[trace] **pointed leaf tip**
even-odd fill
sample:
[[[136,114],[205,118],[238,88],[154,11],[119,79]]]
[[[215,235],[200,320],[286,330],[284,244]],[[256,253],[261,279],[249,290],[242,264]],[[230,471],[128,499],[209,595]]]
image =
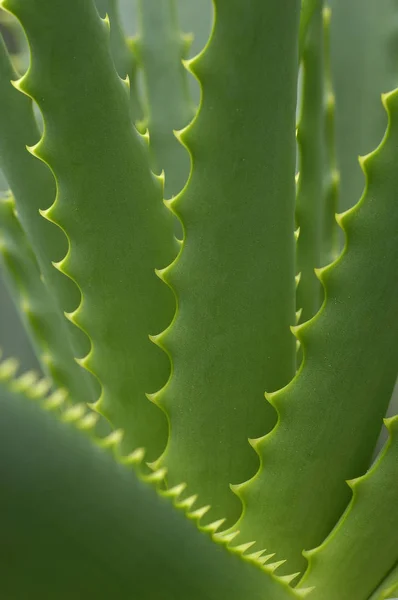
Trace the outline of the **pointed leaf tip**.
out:
[[[266,565],[266,570],[270,572],[274,572],[275,571],[282,565],[286,563],[286,560],[282,560],[271,563],[270,563]]]
[[[231,548],[232,550],[241,554],[243,554],[254,545],[256,544],[256,541],[252,541],[250,542],[241,544],[237,546]]]
[[[163,467],[146,476],[145,477],[145,481],[149,482],[150,483],[158,483],[162,482],[165,478],[167,473],[167,468]]]
[[[278,576],[280,580],[281,580],[290,585],[300,574],[300,572],[297,572],[292,574],[286,575]]]
[[[199,520],[209,511],[211,507],[210,505],[207,505],[188,513],[188,517],[195,520]]]
[[[215,533],[213,537],[216,541],[218,541],[222,543],[229,544],[233,539],[239,535],[240,531],[234,531],[230,533],[225,533],[221,532],[219,533]]]
[[[92,412],[90,412],[83,416],[77,423],[77,427],[82,430],[85,431],[89,431],[90,429],[94,429],[97,424],[99,419],[99,415]]]
[[[71,423],[77,421],[81,419],[85,416],[86,410],[85,406],[82,404],[77,404],[65,410],[61,416],[61,420],[67,423]]]
[[[311,586],[313,587],[302,588],[300,589],[295,588],[295,593],[299,595],[301,598],[305,598],[308,597],[315,588],[315,586]]]
[[[98,445],[103,448],[106,449],[115,448],[119,445],[123,438],[124,433],[122,429],[117,429],[104,438],[98,440]]]
[[[239,495],[240,491],[244,488],[245,484],[245,481],[244,483],[236,484],[229,484],[231,491],[237,495]]]
[[[169,489],[165,490],[160,493],[166,497],[172,497],[176,499],[181,495],[186,488],[186,483],[181,483]]]
[[[215,521],[203,527],[203,530],[212,534],[216,534],[217,530],[225,523],[226,519],[224,518]]]
[[[143,448],[137,448],[132,452],[128,455],[124,456],[120,459],[123,464],[130,465],[136,465],[140,464],[143,460],[145,455],[145,449]]]
[[[44,401],[43,406],[48,411],[55,410],[61,407],[65,402],[68,396],[67,390],[63,389],[59,389],[55,391]]]
[[[198,497],[197,495],[193,495],[189,497],[176,504],[177,507],[180,508],[187,510],[189,510],[195,503]]]
[[[259,556],[261,557],[257,559],[257,563],[258,562],[262,565],[263,565],[269,560],[275,556],[275,553],[272,553],[265,556]]]
[[[255,561],[258,561],[266,551],[266,549],[262,549],[262,550],[257,551],[246,556],[246,558],[248,558]]]
[[[18,370],[19,366],[19,362],[15,359],[14,358],[10,358],[3,361],[0,365],[0,380],[6,380],[10,379],[15,375]]]
[[[106,26],[107,30],[110,31],[110,27],[111,27],[110,21],[108,13],[107,12],[103,18],[101,18],[102,23]]]

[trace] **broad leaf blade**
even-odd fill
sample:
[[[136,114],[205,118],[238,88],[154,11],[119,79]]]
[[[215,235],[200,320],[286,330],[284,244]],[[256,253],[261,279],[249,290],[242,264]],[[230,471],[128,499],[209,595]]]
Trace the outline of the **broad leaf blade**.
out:
[[[306,564],[300,553],[320,544],[336,523],[350,499],[350,492],[344,480],[359,476],[368,468],[393,389],[398,369],[396,342],[398,335],[398,313],[396,309],[398,294],[398,254],[397,249],[398,207],[396,196],[398,177],[396,162],[398,147],[398,91],[384,98],[389,118],[389,127],[380,148],[361,161],[368,181],[366,191],[359,204],[338,219],[346,234],[346,249],[337,261],[318,273],[325,289],[325,300],[321,310],[312,320],[295,329],[304,353],[303,364],[295,379],[283,389],[268,397],[279,414],[278,424],[271,433],[253,442],[261,458],[261,468],[254,478],[239,488],[238,492],[245,504],[243,517],[236,527],[242,534],[242,542],[257,538],[261,545],[287,559],[292,568],[301,568]]]
[[[322,545],[308,553],[309,567],[302,583],[316,587],[313,596],[314,600],[350,600],[354,598],[368,598],[380,581],[387,576],[398,560],[398,546],[397,542],[398,518],[398,416],[385,420],[390,436],[381,455],[369,472],[365,475],[349,483],[353,493],[352,500],[340,521]]]
[[[80,362],[99,379],[103,391],[96,408],[116,426],[126,430],[126,442],[130,447],[146,446],[149,460],[157,458],[166,444],[167,434],[166,420],[159,408],[150,403],[145,394],[156,391],[168,378],[170,367],[167,355],[150,341],[149,335],[159,333],[172,319],[175,304],[172,293],[155,274],[155,268],[165,267],[176,254],[176,242],[173,235],[173,216],[162,203],[162,185],[150,170],[146,142],[131,124],[129,91],[115,71],[109,48],[109,30],[107,22],[100,19],[92,0],[33,0],[28,3],[20,0],[5,0],[4,6],[18,17],[25,29],[31,47],[31,66],[18,87],[37,100],[45,122],[45,135],[32,152],[51,167],[57,183],[57,198],[45,215],[63,229],[68,239],[69,252],[57,267],[76,282],[81,292],[81,303],[69,318],[91,338],[91,352]]]
[[[198,116],[180,135],[191,153],[192,169],[188,185],[171,205],[183,223],[184,241],[181,253],[173,265],[161,274],[174,290],[178,301],[178,310],[172,326],[156,341],[169,352],[173,364],[171,380],[155,398],[167,412],[170,423],[170,440],[162,461],[168,468],[168,478],[171,485],[182,480],[199,491],[204,501],[212,504],[214,516],[226,516],[231,524],[240,515],[241,507],[228,484],[239,483],[256,471],[259,461],[246,440],[275,425],[275,412],[263,400],[264,389],[273,390],[288,382],[295,372],[295,344],[288,327],[295,319],[294,244],[295,118],[299,3],[288,0],[251,0],[243,6],[240,0],[217,0],[215,25],[208,46],[189,66],[202,86],[202,101]]]
[[[42,280],[41,273],[33,251],[15,213],[15,201],[10,195],[0,198],[0,247],[1,261],[4,268],[4,275],[36,351],[37,356],[45,373],[51,377],[55,387],[68,389],[72,398],[83,401],[85,389],[81,384],[81,378],[76,377],[77,365],[73,358],[69,344],[61,334],[64,328],[64,318],[60,313],[52,296]]]
[[[165,170],[165,196],[169,198],[176,195],[183,187],[189,175],[189,156],[187,151],[178,141],[173,132],[186,126],[194,115],[194,109],[188,89],[188,75],[181,61],[187,57],[188,39],[184,38],[178,28],[177,10],[173,0],[138,0],[138,19],[139,25],[138,34],[134,41],[134,50],[143,72],[143,79],[146,102],[145,109],[146,113],[145,124],[149,128],[150,148],[154,169],[158,173]]]
[[[176,600],[218,600],[225,597],[234,600],[287,600],[301,597],[282,581],[264,572],[261,567],[215,543],[167,499],[159,496],[155,489],[137,476],[132,468],[117,462],[110,452],[95,444],[95,436],[91,439],[78,428],[87,428],[90,415],[67,412],[53,414],[43,409],[41,401],[28,399],[10,390],[9,385],[2,383],[0,389],[0,474],[2,485],[0,504],[2,542],[0,548],[1,571],[0,590],[2,597],[23,600],[28,598],[89,599]],[[50,399],[43,402],[48,407],[57,403]],[[75,424],[65,423],[75,419]]]
[[[56,191],[54,179],[48,168],[30,155],[26,149],[26,144],[35,144],[39,138],[39,131],[33,113],[31,100],[21,94],[12,86],[11,81],[15,81],[18,77],[9,57],[1,37],[0,39],[0,162],[16,202],[19,218],[39,264],[41,274],[48,290],[57,303],[59,336],[64,346],[64,352],[69,354],[68,362],[70,371],[74,370],[75,385],[73,387],[75,401],[80,401],[94,399],[92,388],[96,382],[76,364],[72,364],[74,356],[81,356],[89,351],[88,338],[64,319],[63,311],[75,309],[79,301],[79,292],[75,285],[52,266],[51,262],[62,258],[67,248],[65,237],[60,230],[42,218],[39,213],[39,209],[46,209],[54,200]]]

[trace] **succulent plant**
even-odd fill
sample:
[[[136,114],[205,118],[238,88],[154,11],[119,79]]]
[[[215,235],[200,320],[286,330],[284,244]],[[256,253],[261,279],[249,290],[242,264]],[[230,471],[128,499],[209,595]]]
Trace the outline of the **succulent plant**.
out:
[[[398,90],[382,94],[383,113],[365,87],[377,95],[392,76],[393,56],[397,61],[397,0],[325,3],[319,0],[214,0],[214,24],[205,48],[188,61],[191,36],[181,34],[175,0],[137,0],[137,36],[127,39],[117,0],[2,0],[0,6],[22,27],[28,43],[29,66],[22,75],[24,61],[3,43],[0,48],[0,165],[8,188],[0,201],[0,249],[3,272],[45,376],[19,372],[14,358],[0,363],[1,597],[7,600],[121,599],[154,600],[277,600],[307,597],[316,600],[384,600],[398,591],[398,415],[386,416],[398,371],[398,202]],[[332,23],[347,25],[347,10],[363,61],[349,85],[350,63]],[[360,159],[366,187],[358,202],[362,180],[349,149],[375,142],[386,123],[386,134],[376,149]],[[196,108],[188,71],[198,80],[201,100]],[[383,427],[385,444],[374,452]]]

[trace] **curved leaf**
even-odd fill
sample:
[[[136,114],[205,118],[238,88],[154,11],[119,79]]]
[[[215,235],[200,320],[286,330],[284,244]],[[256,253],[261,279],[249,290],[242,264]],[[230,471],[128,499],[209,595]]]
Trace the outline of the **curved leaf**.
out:
[[[322,234],[322,265],[329,264],[335,260],[339,253],[340,242],[339,241],[339,229],[337,225],[335,217],[338,210],[338,202],[340,187],[340,175],[337,164],[335,125],[335,98],[333,80],[331,66],[331,43],[330,39],[331,17],[331,11],[329,7],[324,7],[323,12],[324,52],[324,118],[326,149],[324,171],[324,208]]]
[[[398,38],[397,0],[328,0],[332,10],[331,27],[331,48],[332,70],[336,101],[336,132],[337,154],[340,176],[339,209],[343,211],[351,207],[363,191],[365,181],[357,160],[358,155],[370,152],[378,144],[386,125],[386,116],[380,104],[380,95],[396,86]]]
[[[153,344],[148,336],[159,332],[171,322],[175,305],[172,293],[155,274],[155,267],[164,267],[176,255],[176,241],[173,235],[173,217],[162,201],[162,183],[150,172],[146,139],[139,135],[131,123],[129,90],[115,71],[109,48],[109,23],[100,19],[92,0],[30,0],[4,0],[3,5],[18,17],[25,29],[31,49],[31,66],[17,87],[37,100],[45,125],[45,135],[31,152],[51,167],[57,183],[57,198],[45,216],[60,226],[67,235],[70,250],[57,267],[76,282],[81,292],[81,303],[69,318],[86,332],[92,343],[91,351],[80,363],[97,376],[103,391],[96,407],[116,427],[122,426],[126,433],[126,443],[129,447],[146,446],[149,460],[157,458],[166,444],[167,426],[164,414],[144,395],[158,389],[167,379],[171,367],[166,354]]]
[[[316,10],[319,7],[323,0],[302,0],[301,5],[300,23],[299,36],[299,56],[301,57],[304,50],[306,40],[311,21]]]
[[[263,399],[264,389],[275,389],[287,382],[295,372],[295,343],[289,329],[295,318],[294,233],[295,120],[299,2],[288,0],[251,0],[243,6],[240,0],[215,0],[216,21],[209,45],[189,65],[202,86],[202,103],[195,121],[180,134],[191,155],[192,169],[187,188],[170,204],[183,224],[184,242],[178,260],[160,274],[175,291],[178,307],[175,319],[169,329],[156,338],[156,342],[167,349],[172,361],[172,375],[166,387],[152,398],[166,410],[170,425],[170,438],[162,461],[167,467],[170,486],[183,480],[200,492],[202,498],[213,505],[213,517],[226,516],[230,524],[239,517],[241,506],[228,485],[239,483],[255,471],[258,461],[246,438],[274,426],[275,412]]]
[[[70,347],[60,333],[63,328],[63,322],[54,300],[42,280],[40,270],[33,252],[15,213],[15,203],[13,197],[9,195],[0,199],[0,250],[1,260],[4,267],[4,273],[23,321],[36,349],[36,353],[45,373],[49,375],[56,387],[67,388],[72,398],[83,400],[84,388],[82,389],[80,378],[76,378],[76,372],[77,366],[70,351]]]
[[[372,595],[369,600],[388,600],[397,596],[398,590],[398,562],[396,567],[392,570],[378,587],[376,591]]]
[[[65,354],[69,345],[69,371],[74,370],[75,385],[73,387],[76,401],[93,399],[91,390],[95,383],[77,364],[73,364],[73,357],[87,353],[89,348],[87,338],[64,318],[63,311],[75,309],[79,301],[79,291],[73,283],[53,268],[51,261],[58,260],[66,253],[66,242],[62,232],[40,216],[39,210],[47,208],[55,198],[55,182],[48,168],[30,155],[24,146],[37,142],[40,134],[34,118],[31,100],[19,93],[11,84],[18,76],[12,65],[0,35],[0,162],[16,202],[19,219],[37,259],[44,282],[50,293],[57,302],[59,336],[63,342]]]
[[[385,420],[390,437],[375,465],[363,476],[348,483],[353,492],[352,500],[340,521],[322,545],[306,554],[309,561],[308,570],[302,582],[315,587],[312,597],[316,600],[334,600],[338,598],[342,600],[367,599],[378,584],[394,567],[398,560],[398,545],[397,541],[398,519],[398,416]]]
[[[133,45],[137,59],[143,71],[143,80],[146,99],[145,112],[145,126],[149,128],[151,154],[155,172],[165,171],[165,196],[169,198],[176,195],[183,187],[189,175],[189,156],[187,151],[177,140],[172,131],[185,127],[194,116],[194,109],[188,89],[188,75],[182,64],[182,60],[186,57],[190,39],[182,35],[178,29],[177,12],[174,0],[138,0],[138,13],[139,31]]]
[[[297,270],[300,274],[300,280],[297,289],[297,308],[302,310],[301,319],[305,321],[314,315],[319,309],[321,302],[321,285],[314,272],[321,264],[322,225],[324,212],[323,199],[325,154],[324,118],[324,72],[322,2],[318,2],[311,19],[302,54],[302,87],[301,112],[297,130],[297,140],[299,152],[299,170],[296,206],[296,223],[299,228],[299,234],[297,242]]]
[[[388,131],[380,147],[361,161],[367,178],[366,192],[358,204],[338,219],[346,234],[346,246],[339,260],[318,272],[325,290],[325,300],[321,310],[312,320],[294,329],[304,353],[302,367],[293,381],[283,389],[267,396],[280,415],[278,423],[272,433],[252,442],[262,461],[257,475],[237,490],[245,505],[243,517],[235,527],[241,531],[241,542],[256,539],[261,545],[287,559],[291,568],[300,570],[305,564],[301,551],[318,545],[332,529],[349,501],[350,492],[344,480],[359,476],[368,468],[395,382],[398,366],[396,343],[398,336],[398,313],[396,306],[398,295],[398,255],[397,251],[398,209],[396,198],[398,175],[396,160],[398,149],[398,91],[383,98],[389,117]]]
[[[131,114],[133,123],[142,117],[142,111],[137,82],[137,66],[132,47],[132,41],[127,38],[123,28],[119,11],[119,0],[96,0],[97,9],[101,17],[108,15],[110,22],[110,43],[111,51],[115,67],[120,77],[124,78],[129,77],[130,84]]]
[[[2,597],[23,600],[29,598],[86,599],[107,600],[111,598],[139,600],[187,600],[218,600],[223,597],[232,600],[292,600],[301,596],[255,562],[230,551],[223,545],[213,542],[208,534],[198,531],[195,523],[187,519],[182,509],[178,510],[132,469],[141,453],[116,460],[106,448],[113,448],[118,436],[114,434],[105,440],[99,440],[91,433],[91,439],[79,429],[92,432],[93,415],[78,406],[68,411],[59,412],[60,400],[56,395],[40,402],[28,399],[13,391],[3,381],[0,385],[0,473],[2,492],[0,496],[1,530],[0,560],[1,564],[0,590]]]

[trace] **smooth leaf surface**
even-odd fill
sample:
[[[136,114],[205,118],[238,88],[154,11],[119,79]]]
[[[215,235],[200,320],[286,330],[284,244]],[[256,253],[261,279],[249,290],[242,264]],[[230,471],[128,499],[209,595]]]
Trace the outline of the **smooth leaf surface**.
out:
[[[321,266],[322,227],[324,211],[323,198],[325,151],[325,140],[323,124],[324,118],[324,74],[322,2],[318,2],[309,24],[305,43],[302,52],[302,73],[301,112],[297,130],[297,138],[299,154],[299,173],[296,206],[296,224],[299,228],[296,257],[297,263],[297,272],[301,274],[297,290],[297,309],[302,310],[301,320],[305,321],[314,315],[319,309],[321,302],[321,286],[313,270]]]
[[[335,217],[338,210],[338,201],[340,189],[340,175],[337,163],[336,140],[336,118],[334,85],[331,64],[331,41],[330,37],[331,21],[331,9],[326,5],[323,10],[324,74],[324,119],[325,141],[324,177],[323,194],[324,199],[323,224],[321,234],[322,256],[322,265],[330,264],[337,258],[340,249],[339,232]]]
[[[2,542],[0,548],[1,571],[0,592],[3,598],[18,600],[53,598],[59,600],[108,600],[112,598],[138,600],[187,600],[218,600],[222,598],[256,600],[286,600],[300,597],[287,584],[266,573],[259,567],[215,543],[167,499],[159,496],[153,487],[141,480],[130,467],[116,462],[111,453],[95,444],[87,434],[77,430],[90,427],[90,415],[83,416],[76,411],[53,414],[41,407],[38,400],[30,400],[14,393],[3,382],[0,386],[0,476],[2,484],[0,503]],[[55,407],[58,402],[49,400],[46,405]]]
[[[353,498],[340,521],[330,535],[321,546],[307,553],[309,567],[302,584],[316,586],[312,596],[315,600],[350,600],[355,598],[366,600],[381,580],[387,576],[398,560],[398,545],[397,541],[398,521],[398,416],[385,420],[390,437],[381,455],[367,474],[349,483],[353,493]]]
[[[31,67],[19,84],[22,90],[36,99],[43,113],[46,134],[32,152],[50,166],[57,182],[57,198],[45,216],[60,226],[68,237],[69,251],[58,267],[78,284],[82,296],[80,305],[69,318],[89,335],[92,349],[81,363],[98,378],[103,391],[96,407],[116,427],[122,426],[126,433],[126,444],[130,447],[145,446],[148,460],[156,459],[166,444],[167,429],[165,417],[159,409],[148,401],[145,394],[156,391],[168,378],[170,367],[167,355],[150,341],[149,334],[156,334],[170,323],[174,310],[174,300],[171,292],[155,274],[155,267],[165,267],[176,254],[172,215],[162,203],[162,186],[150,170],[146,142],[131,124],[129,91],[115,71],[109,48],[108,24],[100,19],[92,0],[33,0],[27,4],[20,0],[5,0],[4,5],[19,18],[26,31],[31,50]]]
[[[70,351],[70,347],[61,334],[63,327],[63,321],[54,300],[41,278],[41,273],[35,256],[15,213],[15,202],[11,196],[0,198],[0,252],[4,273],[23,320],[29,333],[44,371],[52,380],[56,387],[66,388],[74,398],[80,398],[84,391],[80,384],[80,378],[75,379],[77,366]]]
[[[58,323],[59,335],[65,348],[64,353],[69,352],[68,364],[73,366],[75,383],[73,390],[76,401],[94,399],[92,388],[95,382],[90,381],[89,375],[82,370],[77,364],[73,364],[73,357],[84,355],[89,349],[88,340],[77,328],[69,324],[62,313],[66,310],[73,310],[79,302],[79,291],[73,283],[55,269],[51,263],[63,257],[67,247],[65,236],[55,227],[40,216],[39,210],[48,208],[55,198],[55,184],[53,176],[47,167],[29,154],[25,144],[35,144],[39,138],[39,130],[34,117],[31,100],[21,94],[11,85],[11,81],[18,80],[18,76],[12,65],[2,39],[0,39],[0,162],[16,202],[19,218],[38,262],[46,286],[58,305]]]
[[[339,210],[346,210],[355,203],[363,190],[365,181],[357,159],[358,155],[369,153],[378,143],[386,126],[386,118],[380,103],[380,94],[387,92],[396,85],[398,39],[397,0],[329,0],[332,12],[331,25],[331,47],[332,69],[336,98],[336,138],[339,168],[341,177],[339,200]]]
[[[343,253],[337,261],[319,273],[325,292],[325,300],[321,310],[312,320],[296,328],[296,334],[301,343],[304,357],[302,366],[294,380],[281,390],[267,397],[279,413],[278,424],[271,433],[252,442],[261,457],[261,467],[255,477],[237,490],[245,505],[243,517],[236,527],[241,533],[241,542],[256,539],[262,546],[288,560],[290,568],[303,568],[305,561],[300,553],[318,545],[332,529],[349,501],[350,493],[345,481],[361,475],[368,468],[392,393],[398,368],[398,356],[395,350],[398,333],[398,313],[396,309],[398,294],[398,259],[397,244],[398,214],[396,198],[398,175],[396,160],[398,149],[398,93],[394,92],[384,100],[389,117],[389,127],[380,147],[362,161],[367,180],[366,192],[359,203],[338,219],[346,234],[346,245]]]
[[[145,126],[149,128],[150,148],[154,170],[158,173],[165,170],[165,197],[169,198],[176,195],[184,186],[189,174],[189,156],[187,151],[178,141],[173,132],[186,126],[193,117],[194,109],[188,86],[188,75],[181,61],[186,58],[190,41],[189,37],[184,37],[179,30],[176,3],[172,0],[138,0],[138,34],[134,41],[134,50],[142,70],[145,96]]]
[[[229,484],[242,482],[257,469],[258,459],[246,440],[275,424],[275,412],[263,399],[264,389],[273,390],[288,382],[295,370],[295,345],[289,329],[295,318],[294,233],[295,120],[299,3],[288,0],[251,0],[243,6],[239,0],[217,0],[215,24],[208,46],[189,66],[202,86],[202,100],[198,115],[180,137],[191,153],[192,169],[187,188],[170,204],[183,224],[184,242],[178,260],[160,274],[175,292],[178,306],[176,317],[170,328],[155,341],[167,349],[172,361],[172,376],[164,389],[153,398],[166,410],[170,425],[170,437],[162,462],[167,467],[170,486],[183,480],[200,492],[201,497],[212,506],[213,516],[226,517],[231,525],[241,512],[240,502],[230,490]],[[242,36],[242,30],[251,32],[251,36]]]
[[[371,597],[370,600],[388,600],[397,596],[398,590],[398,564],[397,564],[378,587],[377,589]]]
[[[141,100],[138,88],[138,83],[137,79],[138,73],[138,67],[134,55],[132,47],[132,40],[128,38],[125,33],[119,8],[119,0],[96,0],[97,9],[101,17],[105,17],[107,15],[110,21],[110,47],[116,70],[123,79],[128,77],[130,84],[131,116],[134,123],[142,117],[142,111]]]
[[[304,49],[309,28],[310,28],[310,24],[314,14],[317,9],[322,4],[323,0],[302,0],[301,5],[300,23],[299,36],[299,56],[302,56]]]

